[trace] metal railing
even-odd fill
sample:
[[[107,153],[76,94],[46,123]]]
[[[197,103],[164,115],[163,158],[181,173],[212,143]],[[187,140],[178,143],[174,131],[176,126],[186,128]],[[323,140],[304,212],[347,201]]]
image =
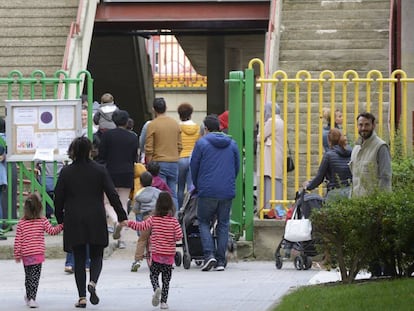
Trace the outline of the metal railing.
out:
[[[276,200],[276,190],[272,190],[270,205],[282,204],[286,207],[290,204],[304,181],[311,179],[316,173],[323,155],[322,131],[325,125],[321,117],[323,108],[330,108],[331,124],[334,124],[335,110],[339,109],[343,115],[342,131],[349,139],[351,146],[358,136],[355,118],[361,111],[371,111],[377,117],[376,128],[377,134],[390,144],[391,153],[394,154],[396,132],[397,128],[404,144],[402,152],[406,155],[412,153],[412,143],[408,136],[408,120],[407,95],[409,87],[414,87],[414,78],[408,78],[403,70],[394,70],[389,77],[384,77],[382,73],[376,70],[369,71],[366,77],[360,77],[356,71],[348,70],[338,77],[331,71],[325,70],[315,77],[305,70],[298,71],[294,77],[288,77],[287,73],[279,70],[273,73],[271,77],[264,77],[264,63],[259,59],[252,59],[244,72],[234,72],[230,74],[229,85],[229,110],[230,122],[229,131],[238,143],[245,158],[245,165],[241,168],[242,180],[238,186],[232,217],[240,226],[251,229],[253,220],[253,175],[258,174],[258,184],[263,184],[264,179],[263,164],[264,160],[263,149],[264,138],[260,137],[260,149],[255,159],[253,148],[255,117],[256,111],[259,110],[259,132],[263,134],[266,87],[271,88],[271,102],[279,104],[284,122],[283,158],[277,159],[273,153],[272,172],[276,162],[283,161],[283,200]],[[265,209],[263,187],[259,187],[258,204],[259,217],[263,218],[271,209]],[[295,171],[287,173],[288,139],[295,165]],[[401,115],[396,114],[396,89],[401,90]],[[255,160],[260,163],[260,172],[254,172]],[[259,67],[260,76],[254,77],[254,65]],[[272,189],[274,189],[275,175],[272,175]],[[322,185],[318,191],[322,194],[324,190]],[[274,144],[275,134],[271,136]],[[245,134],[240,136],[237,132]]]

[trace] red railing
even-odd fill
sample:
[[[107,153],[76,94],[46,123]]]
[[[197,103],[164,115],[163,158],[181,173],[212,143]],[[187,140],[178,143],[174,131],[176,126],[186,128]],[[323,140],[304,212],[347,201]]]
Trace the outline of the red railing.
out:
[[[67,65],[68,67],[69,50],[70,52],[72,38],[76,35],[80,33],[81,29],[80,28],[80,20],[82,12],[83,6],[83,0],[79,0],[78,10],[77,12],[76,21],[71,22],[69,33],[67,37],[64,55],[61,68],[64,70],[68,70]]]

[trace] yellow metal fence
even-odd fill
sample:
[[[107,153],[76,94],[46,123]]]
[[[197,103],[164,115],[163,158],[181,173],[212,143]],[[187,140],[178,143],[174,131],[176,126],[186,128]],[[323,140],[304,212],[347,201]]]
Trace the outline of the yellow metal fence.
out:
[[[259,141],[259,148],[256,161],[260,164],[260,169],[257,173],[257,184],[259,185],[258,202],[259,217],[263,218],[270,210],[265,208],[263,189],[264,174],[263,169],[264,156],[263,152],[264,108],[266,102],[273,102],[272,116],[275,111],[275,102],[281,107],[281,116],[284,121],[283,159],[274,158],[276,153],[272,152],[272,194],[269,202],[273,208],[277,204],[282,204],[286,208],[293,200],[296,191],[300,190],[302,183],[313,178],[317,171],[324,152],[322,138],[323,128],[326,124],[322,116],[327,107],[330,111],[330,123],[335,125],[335,111],[339,110],[343,116],[342,132],[346,135],[351,146],[358,137],[355,117],[361,112],[370,110],[376,117],[376,133],[390,144],[391,153],[394,153],[397,128],[403,142],[402,146],[404,155],[412,153],[412,137],[408,137],[412,128],[412,120],[408,119],[410,112],[413,108],[409,106],[408,95],[414,86],[414,78],[408,78],[405,72],[401,70],[396,70],[387,78],[378,70],[369,71],[365,77],[360,77],[356,71],[352,70],[345,71],[342,75],[336,76],[334,72],[327,70],[321,72],[316,76],[305,70],[298,71],[294,77],[289,77],[285,71],[277,70],[270,78],[264,77],[263,62],[258,59],[253,59],[249,64],[249,70],[258,65],[260,70],[260,76],[256,77],[256,85],[259,90],[258,110],[259,114],[258,119],[260,136]],[[276,200],[275,179],[275,168],[278,161],[283,161],[283,200]],[[295,165],[295,170],[288,173],[286,166],[286,159],[288,155],[288,141]],[[273,145],[277,134],[273,124],[271,140]],[[325,189],[322,185],[318,190],[320,194],[324,194]],[[398,106],[400,113],[396,115]],[[265,100],[267,94],[270,100]],[[400,98],[399,104],[395,98]]]

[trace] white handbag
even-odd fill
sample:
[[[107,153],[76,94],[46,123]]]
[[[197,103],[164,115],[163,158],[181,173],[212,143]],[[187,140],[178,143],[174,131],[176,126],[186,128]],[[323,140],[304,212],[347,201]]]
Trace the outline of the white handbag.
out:
[[[311,235],[312,231],[312,227],[311,222],[309,219],[301,218],[299,219],[295,218],[296,214],[296,208],[291,219],[287,220],[285,227],[285,231],[284,238],[285,239],[291,242],[295,242],[308,241],[312,239]]]

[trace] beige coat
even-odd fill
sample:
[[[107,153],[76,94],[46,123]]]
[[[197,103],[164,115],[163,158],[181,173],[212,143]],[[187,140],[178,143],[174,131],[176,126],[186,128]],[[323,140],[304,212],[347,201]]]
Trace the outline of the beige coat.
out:
[[[272,149],[274,149],[275,159],[274,163],[275,167],[275,174],[273,177],[274,178],[282,179],[283,175],[283,149],[284,127],[284,122],[279,115],[275,114],[273,118],[269,118],[264,125],[264,175],[272,177],[272,154]],[[260,155],[260,131],[257,137],[258,146],[258,150],[257,155]],[[260,175],[260,157],[258,157],[257,162],[257,174]],[[275,125],[275,130],[274,141],[272,141],[272,121]]]

